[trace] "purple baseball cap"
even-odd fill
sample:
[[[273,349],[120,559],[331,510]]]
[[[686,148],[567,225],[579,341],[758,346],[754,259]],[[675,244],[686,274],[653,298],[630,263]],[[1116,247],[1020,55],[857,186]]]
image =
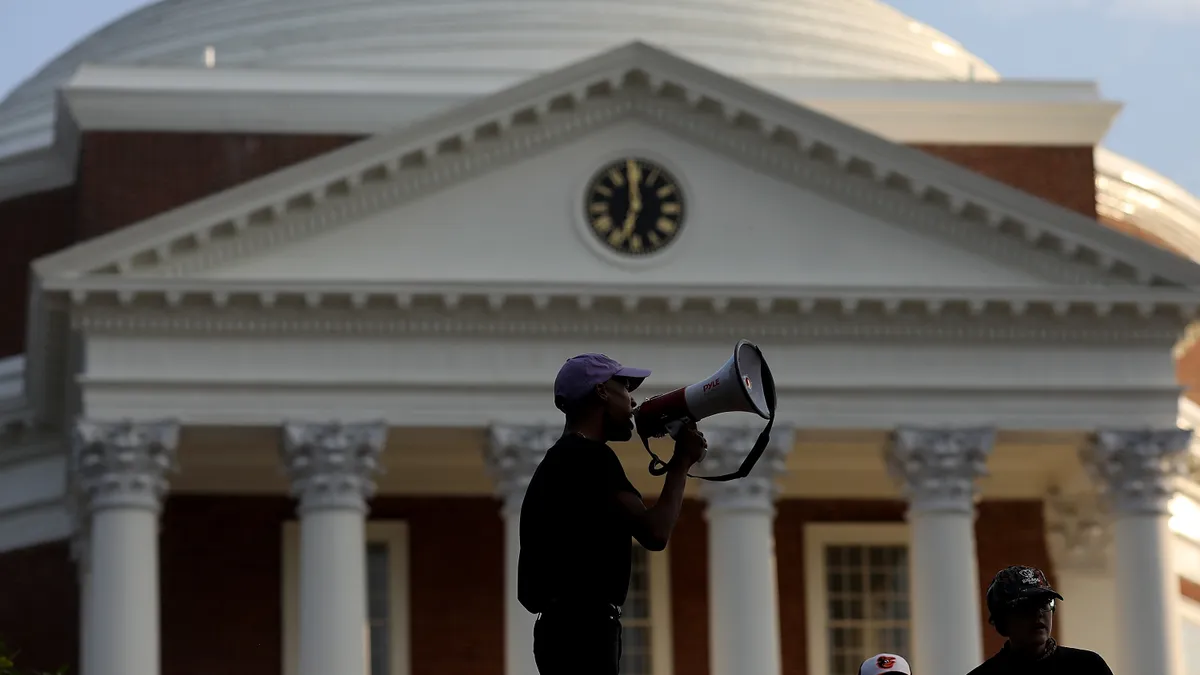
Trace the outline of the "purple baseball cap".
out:
[[[628,378],[630,391],[634,390],[651,374],[650,370],[626,367],[604,354],[587,353],[570,358],[560,369],[555,381],[554,390],[555,406],[562,410],[565,404],[581,400],[598,385],[614,377]]]

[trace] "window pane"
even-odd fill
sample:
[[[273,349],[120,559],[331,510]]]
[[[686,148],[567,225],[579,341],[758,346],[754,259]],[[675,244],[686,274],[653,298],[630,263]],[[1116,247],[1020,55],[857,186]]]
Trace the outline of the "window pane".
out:
[[[907,654],[910,648],[907,548],[901,545],[837,545],[825,549],[828,634],[829,675],[839,675],[855,671],[862,661],[873,654],[886,651]]]
[[[390,557],[387,545],[380,543],[368,543],[366,552],[369,637],[370,675],[390,675],[390,650],[389,601],[390,597],[389,578]]]

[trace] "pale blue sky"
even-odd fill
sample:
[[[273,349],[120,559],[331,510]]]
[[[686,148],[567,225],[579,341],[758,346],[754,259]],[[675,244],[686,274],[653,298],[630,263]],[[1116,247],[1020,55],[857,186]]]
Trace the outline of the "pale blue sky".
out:
[[[898,9],[952,36],[1008,78],[1083,79],[1098,81],[1105,95],[1127,104],[1104,145],[1151,167],[1200,195],[1200,18],[1200,0],[890,0]],[[143,4],[146,0],[0,0],[0,97],[65,47],[102,25]]]

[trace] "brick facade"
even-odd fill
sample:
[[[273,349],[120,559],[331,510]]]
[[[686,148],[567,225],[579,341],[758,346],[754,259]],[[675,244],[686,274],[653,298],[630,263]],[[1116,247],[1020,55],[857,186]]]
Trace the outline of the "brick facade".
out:
[[[918,144],[913,147],[998,181],[1065,207],[1092,218],[1096,218],[1094,149],[1088,146],[995,146]]]
[[[284,496],[174,496],[167,500],[160,543],[163,675],[275,675],[282,672],[281,541],[283,523],[294,518],[294,503]],[[373,501],[372,518],[406,520],[409,529],[412,675],[503,675],[503,556],[504,534],[499,501],[489,498],[385,497]],[[78,587],[66,544],[58,543],[0,555],[0,635],[23,649],[22,662],[26,667],[77,667]],[[807,675],[804,527],[811,522],[902,522],[904,507],[899,501],[791,500],[780,502],[775,530],[784,675]],[[688,500],[671,543],[671,586],[675,675],[709,675],[707,528],[700,502]],[[1043,566],[1050,574],[1039,502],[985,502],[980,506],[977,529],[981,593],[994,570],[1017,562]],[[984,636],[987,654],[998,648],[999,639],[985,623]]]
[[[30,195],[0,203],[0,359],[24,352],[29,266],[36,259],[72,245],[134,223],[351,143],[360,137],[335,135],[207,134],[119,132],[88,132],[82,136],[76,184],[71,187]]]

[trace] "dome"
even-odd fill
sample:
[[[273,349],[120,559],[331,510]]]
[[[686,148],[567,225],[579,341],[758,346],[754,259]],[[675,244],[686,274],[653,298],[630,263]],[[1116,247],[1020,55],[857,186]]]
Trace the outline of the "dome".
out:
[[[1130,224],[1161,239],[1162,241],[1193,260],[1200,262],[1200,200],[1176,183],[1143,165],[1104,148],[1097,148],[1095,152],[1097,214],[1112,221]]]
[[[84,39],[14,90],[0,105],[0,156],[49,143],[51,133],[53,92],[83,64],[138,65],[204,68],[210,55],[216,67],[325,70],[356,69],[435,75],[453,87],[455,77],[493,76],[501,86],[553,69],[634,40],[641,40],[737,78],[776,81],[785,78],[999,79],[996,71],[945,35],[875,0],[164,0],[127,15]]]

